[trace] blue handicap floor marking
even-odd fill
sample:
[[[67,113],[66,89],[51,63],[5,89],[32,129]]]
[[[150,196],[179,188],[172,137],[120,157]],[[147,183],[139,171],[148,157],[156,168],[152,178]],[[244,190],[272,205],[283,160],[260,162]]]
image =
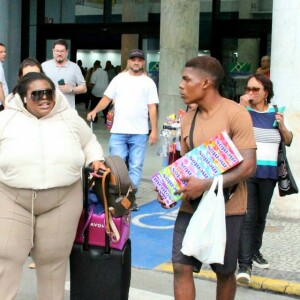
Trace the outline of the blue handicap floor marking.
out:
[[[180,206],[180,202],[174,207],[170,209],[163,209],[157,201],[156,199],[144,205],[139,206],[139,211],[136,212],[132,211],[131,231],[130,236],[132,243],[132,266],[139,268],[145,268],[152,269],[165,262],[171,260],[172,246],[173,232],[175,221]]]

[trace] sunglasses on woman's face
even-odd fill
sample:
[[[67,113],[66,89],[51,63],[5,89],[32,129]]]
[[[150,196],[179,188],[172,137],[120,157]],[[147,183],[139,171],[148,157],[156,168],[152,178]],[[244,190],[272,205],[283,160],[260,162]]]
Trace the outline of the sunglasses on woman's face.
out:
[[[261,87],[251,87],[245,86],[247,87],[244,87],[245,94],[246,92],[247,94],[251,92],[254,94],[257,94],[259,92],[260,88]]]
[[[44,99],[49,100],[53,100],[53,90],[51,89],[43,89],[45,90],[40,90],[32,91],[31,95],[31,99],[34,101],[38,101]]]

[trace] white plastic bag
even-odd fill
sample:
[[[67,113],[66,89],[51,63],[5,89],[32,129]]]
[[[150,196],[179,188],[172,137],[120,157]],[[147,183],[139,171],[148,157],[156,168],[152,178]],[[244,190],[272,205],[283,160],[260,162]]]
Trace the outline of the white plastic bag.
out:
[[[222,175],[215,177],[210,190],[204,193],[199,205],[192,217],[188,226],[183,240],[181,252],[188,256],[193,256],[203,263],[211,264],[216,263],[223,264],[225,251],[226,239],[225,205],[223,191],[223,176]],[[215,191],[216,187],[218,183],[218,191],[216,196]]]

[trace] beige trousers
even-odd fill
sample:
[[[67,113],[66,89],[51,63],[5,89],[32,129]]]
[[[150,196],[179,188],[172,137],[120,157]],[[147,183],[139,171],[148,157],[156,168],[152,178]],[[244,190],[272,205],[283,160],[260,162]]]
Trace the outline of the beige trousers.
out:
[[[76,232],[77,226],[82,209],[82,184],[80,179],[79,181],[70,186],[37,191],[33,190],[12,188],[0,183],[0,294],[1,300],[11,300],[16,298],[22,274],[23,265],[30,253],[36,265],[37,283],[37,300],[63,300],[68,260]]]

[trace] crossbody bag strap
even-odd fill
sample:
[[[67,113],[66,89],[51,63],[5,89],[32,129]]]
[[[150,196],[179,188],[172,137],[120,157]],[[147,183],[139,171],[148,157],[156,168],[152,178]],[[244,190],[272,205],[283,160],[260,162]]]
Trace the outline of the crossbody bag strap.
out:
[[[196,118],[197,115],[199,111],[199,108],[196,109],[196,110],[192,121],[190,130],[189,135],[190,150],[194,149],[193,136],[195,126]]]
[[[106,192],[106,177],[110,174],[110,170],[108,167],[103,174],[102,183],[101,181],[102,187],[102,189],[103,201],[105,213],[105,217],[106,233],[108,234],[110,233],[109,220],[109,213],[107,197]]]
[[[275,104],[273,104],[273,106],[276,114],[278,111],[278,106]],[[280,131],[279,132],[280,134],[281,139],[281,143],[283,143],[282,137]],[[275,120],[276,122],[276,117]],[[278,129],[279,130],[279,127]]]
[[[275,104],[273,104],[274,110],[275,110],[275,114],[278,113],[278,106]],[[281,135],[280,131],[279,131],[280,135],[281,137]],[[281,138],[281,143],[282,141],[282,136]],[[275,121],[276,123],[276,119],[275,117]],[[279,128],[277,129],[279,130]]]
[[[101,184],[102,186],[102,191],[103,201],[105,213],[105,221],[106,229],[105,227],[106,232],[105,237],[105,245],[104,250],[107,255],[110,251],[110,230],[109,215],[110,213],[108,208],[108,204],[106,192],[106,189],[108,182],[106,178],[111,172],[111,171],[108,167],[104,172]]]

